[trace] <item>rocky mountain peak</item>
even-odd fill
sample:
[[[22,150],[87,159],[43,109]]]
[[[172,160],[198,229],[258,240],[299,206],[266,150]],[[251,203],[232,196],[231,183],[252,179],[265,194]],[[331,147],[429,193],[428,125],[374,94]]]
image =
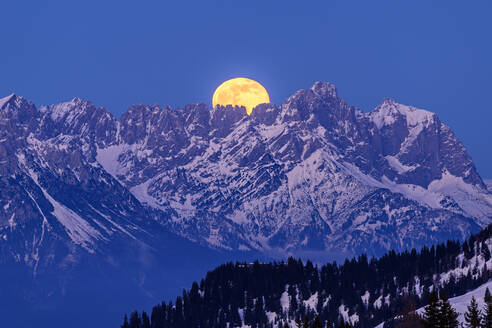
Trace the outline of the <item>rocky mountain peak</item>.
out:
[[[91,102],[78,97],[74,97],[70,102],[75,103],[73,104],[89,103]]]
[[[369,116],[379,129],[383,128],[385,126],[389,126],[399,122],[398,121],[404,118],[408,127],[415,127],[419,125],[423,125],[427,126],[436,120],[437,120],[437,116],[433,113],[426,110],[415,108],[417,107],[408,106],[401,104],[392,99],[386,98],[382,103],[369,113]]]
[[[239,109],[235,106],[228,105],[226,106],[217,106],[211,110],[210,115],[211,115],[210,122],[211,127],[213,130],[213,136],[221,138],[226,136],[232,131],[232,127],[238,122],[243,119],[247,119],[248,116],[244,108]]]
[[[310,89],[312,91],[318,96],[325,98],[337,98],[337,90],[335,85],[331,83],[327,82],[316,81]]]
[[[155,123],[160,120],[163,115],[166,115],[162,112],[169,110],[156,105],[152,106],[143,104],[139,104],[135,105],[132,105],[121,117],[120,121],[123,126],[128,128],[134,126],[146,125],[148,123],[146,122]]]
[[[8,96],[0,99],[0,110],[13,114],[18,113],[16,114],[22,115],[21,111],[22,112],[26,112],[31,113],[35,108],[35,104],[27,100],[23,97],[15,95],[16,94],[12,94]]]
[[[182,111],[185,119],[185,124],[187,131],[193,135],[198,135],[204,137],[208,134],[210,127],[210,110],[207,104],[201,103],[187,104]]]
[[[96,107],[92,102],[76,97],[70,101],[48,106],[44,106],[39,109],[41,116],[41,121],[36,133],[37,137],[41,140],[45,140],[59,136],[70,136],[78,138],[84,138],[92,140],[101,145],[110,143],[114,141],[116,136],[117,124],[116,118],[103,107]]]
[[[4,98],[0,99],[0,135],[5,134],[9,134],[10,137],[17,137],[20,135],[27,135],[34,129],[38,117],[38,113],[34,104],[22,97],[12,94]]]
[[[291,96],[285,100],[283,104],[288,107],[306,109],[301,107],[305,104],[313,104],[331,100],[332,101],[337,98],[337,91],[335,85],[331,83],[327,82],[318,82],[320,81],[314,83],[310,89],[302,89],[296,92]]]
[[[41,107],[39,110],[42,113],[50,116],[53,121],[69,121],[73,120],[76,115],[84,111],[93,109],[95,107],[89,101],[85,101],[79,98],[73,98],[71,101],[65,102],[59,104]]]
[[[254,120],[260,123],[267,124],[265,125],[270,125],[274,123],[281,109],[273,104],[260,104],[254,108],[250,117]]]
[[[0,109],[1,109],[8,103],[14,99],[15,102],[16,95],[14,94],[12,94],[8,96],[0,99]]]

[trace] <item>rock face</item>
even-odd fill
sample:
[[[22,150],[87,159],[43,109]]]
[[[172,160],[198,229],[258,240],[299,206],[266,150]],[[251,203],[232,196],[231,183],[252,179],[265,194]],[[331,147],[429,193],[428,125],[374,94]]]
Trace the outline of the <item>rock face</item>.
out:
[[[161,234],[170,232],[202,245],[227,250],[257,250],[270,254],[320,251],[324,254],[357,254],[363,252],[376,255],[390,249],[400,250],[451,238],[462,238],[492,221],[492,195],[479,175],[464,146],[434,113],[385,100],[370,113],[365,113],[338,98],[335,86],[329,83],[316,82],[311,89],[298,91],[279,106],[264,104],[256,107],[250,117],[241,109],[230,107],[209,108],[206,104],[192,104],[176,110],[166,107],[139,105],[131,107],[118,121],[107,111],[81,99],[38,109],[22,97],[12,95],[0,100],[0,261],[24,262],[36,270],[53,264],[70,263],[80,254],[107,254],[112,243],[139,243],[151,246],[159,245]]]

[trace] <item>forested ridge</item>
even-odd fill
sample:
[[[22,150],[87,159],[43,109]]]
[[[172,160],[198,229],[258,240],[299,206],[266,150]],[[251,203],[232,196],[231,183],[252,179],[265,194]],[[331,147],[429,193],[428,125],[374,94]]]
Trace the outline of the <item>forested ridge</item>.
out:
[[[451,241],[431,247],[397,253],[392,251],[377,259],[363,255],[347,260],[343,264],[327,263],[319,267],[311,262],[290,258],[285,262],[259,263],[226,263],[209,272],[199,283],[195,283],[173,302],[163,302],[155,306],[150,314],[134,312],[124,318],[122,328],[238,327],[246,325],[253,327],[294,327],[304,321],[324,327],[337,327],[341,326],[370,327],[396,316],[410,303],[416,308],[426,305],[433,296],[433,291],[452,297],[463,294],[488,281],[491,273],[487,265],[492,263],[490,251],[492,247],[492,224],[463,242]]]

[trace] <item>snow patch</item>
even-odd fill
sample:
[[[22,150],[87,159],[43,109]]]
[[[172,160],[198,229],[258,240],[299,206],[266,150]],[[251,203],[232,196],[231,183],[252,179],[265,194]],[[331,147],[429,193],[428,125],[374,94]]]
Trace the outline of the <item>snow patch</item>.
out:
[[[278,315],[274,312],[266,311],[266,313],[267,319],[269,323],[274,323],[277,316]]]
[[[316,312],[317,305],[318,303],[318,292],[317,292],[312,295],[306,300],[303,301],[305,307],[312,310]]]
[[[115,222],[108,216],[102,213],[89,204],[88,204],[94,211],[104,218],[117,229],[124,233],[133,239],[136,240],[136,239],[133,235],[120,225]],[[107,231],[106,227],[102,226],[103,229]],[[94,221],[97,222],[101,227],[101,225],[98,221]],[[107,233],[111,234],[110,232]]]
[[[100,233],[96,230],[86,221],[70,209],[55,200],[43,189],[42,188],[44,195],[52,205],[54,209],[52,213],[59,221],[64,226],[70,237],[75,243],[80,245],[85,248],[90,252],[93,252],[90,246],[93,245],[93,239],[103,239]]]
[[[130,192],[134,195],[137,200],[142,203],[157,209],[161,209],[164,210],[165,208],[160,204],[159,204],[157,200],[150,195],[149,194],[148,192],[149,184],[154,180],[150,179],[142,183],[131,188],[130,187]]]
[[[16,95],[12,94],[8,96],[0,99],[0,109],[9,101]]]
[[[287,285],[286,288],[286,289],[281,295],[280,301],[282,309],[284,313],[287,312],[290,306],[290,298],[287,291],[288,287]]]
[[[412,170],[416,169],[419,166],[417,165],[409,166],[402,163],[400,161],[396,156],[388,156],[390,155],[386,156],[385,157],[391,167],[396,170],[399,174],[405,173]]]
[[[349,314],[348,316],[349,309],[343,304],[341,304],[338,309],[339,313],[343,318],[344,321],[347,322],[349,321]]]
[[[52,213],[64,227],[73,242],[81,246],[91,253],[94,252],[91,246],[94,244],[94,239],[103,239],[105,238],[85,220],[76,213],[55,200],[39,183],[37,174],[29,168],[28,173],[33,180],[42,191],[45,198],[50,202],[53,207]],[[44,213],[35,202],[40,212],[44,218]],[[30,195],[33,200],[35,199]]]
[[[239,225],[248,223],[248,220],[246,214],[243,210],[235,210],[231,215],[227,215],[226,217],[233,222],[234,222]]]
[[[355,313],[349,316],[349,309],[343,304],[341,304],[338,309],[339,310],[339,314],[342,316],[344,321],[350,323],[351,325],[355,325],[359,320],[359,316]]]
[[[123,173],[121,165],[118,160],[120,155],[127,149],[128,145],[124,144],[119,145],[115,145],[102,149],[97,148],[96,160],[105,170],[107,172],[116,179],[118,180],[117,176]]]
[[[378,106],[375,110],[369,113],[369,116],[376,126],[380,129],[384,126],[393,124],[396,120],[396,117],[398,114],[404,116],[408,127],[420,127],[425,124],[433,120],[434,114],[426,110],[415,108],[417,107],[408,106],[398,103],[393,100],[385,100],[382,104]]]
[[[422,298],[422,295],[424,291],[424,286],[420,284],[420,280],[419,277],[415,277],[414,280],[415,282],[414,287],[416,295],[418,295],[419,298]]]
[[[373,304],[374,308],[380,309],[382,306],[382,300],[383,296],[382,295],[380,296],[375,300]]]

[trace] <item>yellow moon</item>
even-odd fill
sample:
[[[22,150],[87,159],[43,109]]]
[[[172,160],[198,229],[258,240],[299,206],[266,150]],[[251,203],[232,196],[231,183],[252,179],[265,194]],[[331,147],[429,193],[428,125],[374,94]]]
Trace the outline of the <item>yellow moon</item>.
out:
[[[239,106],[244,106],[248,115],[251,115],[253,108],[260,104],[270,102],[269,96],[265,88],[259,83],[253,80],[246,78],[236,78],[225,81],[214,92],[212,100],[213,107],[219,105],[224,106],[228,105]]]

